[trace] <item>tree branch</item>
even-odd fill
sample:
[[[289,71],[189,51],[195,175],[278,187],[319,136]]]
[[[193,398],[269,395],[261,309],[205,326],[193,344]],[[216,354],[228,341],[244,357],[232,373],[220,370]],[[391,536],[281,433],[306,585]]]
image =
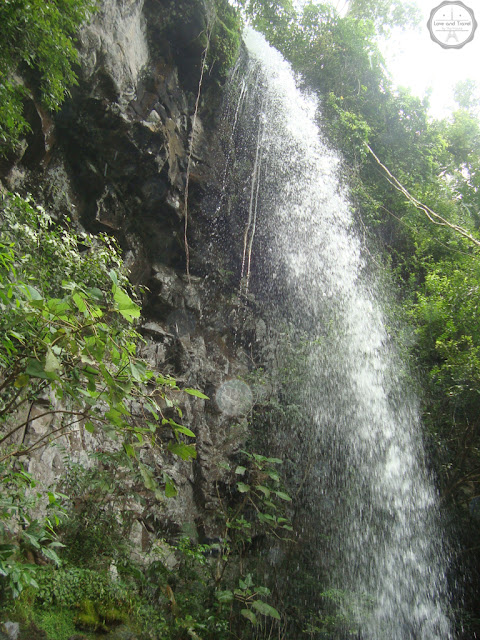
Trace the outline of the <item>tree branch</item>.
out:
[[[386,174],[388,182],[396,189],[403,194],[408,201],[415,206],[418,210],[423,211],[429,220],[433,223],[440,226],[445,226],[451,229],[477,246],[480,247],[480,242],[465,229],[458,225],[453,224],[435,212],[412,196],[408,191],[379,159],[369,145],[365,143],[366,147],[377,163],[383,170]]]

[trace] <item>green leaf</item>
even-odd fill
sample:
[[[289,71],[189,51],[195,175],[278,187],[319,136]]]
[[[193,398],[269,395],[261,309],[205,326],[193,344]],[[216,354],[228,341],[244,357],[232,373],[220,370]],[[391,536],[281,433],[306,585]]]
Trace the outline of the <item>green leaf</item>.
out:
[[[61,363],[54,354],[52,350],[48,347],[45,366],[44,368],[47,373],[53,373],[61,368]]]
[[[23,344],[25,340],[25,336],[13,330],[10,330],[9,335],[13,336]]]
[[[75,293],[74,293],[72,297],[79,311],[83,313],[87,311],[87,307],[85,303],[84,298],[77,292]]]
[[[251,573],[249,573],[245,576],[245,580],[243,581],[238,581],[245,585],[246,586],[241,588],[247,588],[252,587],[254,586],[254,582]]]
[[[188,394],[202,399],[210,400],[208,399],[210,398],[201,392],[195,389],[190,388],[186,388],[182,390]]]
[[[140,361],[135,362],[130,362],[130,370],[135,380],[141,383],[144,379],[146,374],[147,368],[145,363]]]
[[[250,486],[246,484],[240,482],[238,483],[237,484],[237,488],[240,493],[246,493],[250,491]]]
[[[261,600],[255,600],[252,605],[257,611],[263,615],[272,617],[280,621],[280,614],[275,608]]]
[[[291,501],[292,499],[289,495],[284,492],[280,491],[274,491],[275,494],[281,499],[285,501]]]
[[[128,443],[124,443],[123,446],[125,452],[129,457],[134,458],[136,457],[136,454],[134,449],[132,445]]]
[[[25,289],[27,293],[29,300],[34,300],[38,301],[43,300],[43,297],[39,291],[30,285],[25,285]]]
[[[142,463],[139,463],[139,469],[146,488],[154,491],[157,487],[152,471]]]
[[[266,497],[267,498],[269,498],[271,493],[269,489],[266,487],[262,485],[256,485],[255,488],[263,493]]]
[[[243,466],[237,466],[235,470],[235,474],[240,475],[244,475],[246,471],[246,468]]]
[[[283,464],[283,460],[278,458],[265,458],[265,461],[271,464]]]
[[[32,358],[27,361],[26,373],[30,376],[35,378],[48,379],[52,379],[52,374],[46,372],[44,366],[37,360]]]
[[[177,425],[173,427],[175,432],[181,433],[190,437],[194,438],[196,437],[195,433],[186,427],[182,425]]]
[[[258,513],[257,511],[257,516],[260,521],[262,522],[266,522],[267,524],[276,523],[276,521],[275,517],[269,514],[265,513]]]
[[[42,552],[45,556],[46,557],[51,560],[58,566],[62,563],[59,557],[55,551],[51,548],[47,547],[42,547]]]
[[[84,426],[85,430],[91,433],[94,433],[95,431],[95,427],[93,423],[89,421],[87,421]]]
[[[241,613],[241,615],[248,619],[253,625],[256,625],[257,621],[255,614],[250,610],[248,609],[242,609],[240,613]]]
[[[192,445],[188,445],[184,443],[180,442],[170,442],[167,447],[170,452],[178,456],[183,460],[187,461],[193,459],[197,458],[197,453],[195,447]]]
[[[115,271],[111,270],[110,269],[109,274],[108,274],[112,281],[115,286],[118,286],[118,277]]]
[[[14,384],[15,388],[20,389],[26,387],[30,379],[29,375],[25,374],[20,374],[15,380]]]
[[[234,597],[234,595],[232,591],[228,590],[224,591],[216,591],[215,595],[218,601],[222,603],[228,603],[233,601]]]
[[[124,290],[114,285],[113,289],[114,299],[116,303],[116,308],[121,315],[126,319],[131,322],[134,318],[138,318],[140,315],[140,307],[134,303]]]
[[[123,429],[124,423],[125,425],[124,420],[122,417],[123,414],[117,409],[110,409],[105,415],[105,416],[109,421],[111,423],[115,426]]]
[[[103,294],[102,292],[98,287],[88,288],[87,292],[91,298],[93,298],[97,303],[99,302],[103,302]]]
[[[165,489],[165,494],[167,498],[172,498],[177,496],[178,492],[178,491],[172,479],[165,474],[164,473]]]

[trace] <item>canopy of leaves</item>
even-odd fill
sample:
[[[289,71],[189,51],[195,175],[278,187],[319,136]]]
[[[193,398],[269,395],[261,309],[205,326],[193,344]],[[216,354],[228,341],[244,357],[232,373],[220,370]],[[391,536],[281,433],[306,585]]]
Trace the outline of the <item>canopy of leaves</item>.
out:
[[[47,108],[53,110],[58,109],[68,92],[69,87],[77,82],[73,66],[77,60],[77,52],[74,46],[74,39],[80,25],[86,20],[93,10],[95,0],[5,0],[0,3],[0,147],[3,153],[17,143],[20,135],[28,130],[29,126],[23,115],[23,99],[31,91]]]

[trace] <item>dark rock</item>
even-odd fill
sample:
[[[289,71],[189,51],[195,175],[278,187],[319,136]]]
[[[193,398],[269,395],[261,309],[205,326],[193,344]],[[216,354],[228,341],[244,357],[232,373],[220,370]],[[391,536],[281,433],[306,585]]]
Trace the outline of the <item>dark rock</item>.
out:
[[[47,640],[47,635],[44,631],[40,629],[33,623],[26,627],[22,626],[20,635],[18,640]]]
[[[235,433],[230,421],[212,401],[223,382],[246,372],[246,360],[230,320],[233,276],[227,287],[212,275],[214,263],[229,271],[231,258],[214,247],[211,238],[218,224],[242,237],[243,222],[235,209],[232,222],[224,211],[215,213],[209,203],[202,205],[204,196],[210,194],[214,203],[222,189],[222,172],[227,159],[220,145],[214,108],[205,114],[202,102],[194,124],[194,112],[204,46],[206,19],[204,3],[193,0],[102,0],[99,10],[80,35],[80,84],[72,90],[72,97],[50,123],[33,103],[29,106],[33,133],[17,156],[6,159],[0,167],[2,183],[31,193],[42,204],[47,204],[57,216],[68,215],[80,228],[113,234],[121,244],[133,284],[145,285],[142,334],[146,341],[138,347],[151,366],[176,378],[180,386],[198,388],[213,399],[205,400],[178,393],[185,423],[195,431],[198,455],[194,465],[162,456],[161,450],[144,454],[158,479],[164,471],[182,488],[177,498],[161,505],[150,504],[141,515],[144,522],[158,521],[167,532],[180,532],[184,522],[198,521],[215,537],[219,463],[227,461],[247,436],[242,422]],[[184,193],[192,135],[193,147],[188,202],[191,260],[191,277],[185,276]],[[39,456],[34,465],[37,473],[43,464],[49,475],[62,473],[61,462],[55,468],[50,458]],[[119,640],[133,640],[135,634],[123,627],[108,635]],[[220,97],[211,90],[207,100],[220,109]],[[88,435],[81,445],[82,451],[98,444]],[[215,68],[204,82],[215,84]],[[165,414],[169,410],[163,397],[158,399]],[[66,452],[75,446],[64,441]],[[30,638],[45,636],[31,632]]]
[[[114,630],[109,632],[105,637],[108,640],[138,640],[137,636],[132,630],[125,626],[121,626]]]

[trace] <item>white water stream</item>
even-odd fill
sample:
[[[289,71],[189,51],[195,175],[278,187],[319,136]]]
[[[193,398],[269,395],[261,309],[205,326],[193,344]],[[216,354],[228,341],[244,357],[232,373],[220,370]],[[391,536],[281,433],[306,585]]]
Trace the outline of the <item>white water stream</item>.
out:
[[[248,30],[245,37],[250,59],[247,70],[235,72],[236,91],[229,107],[233,131],[244,146],[250,145],[252,167],[249,184],[243,185],[248,221],[244,230],[242,267],[244,284],[247,288],[251,268],[260,273],[269,297],[281,296],[276,309],[319,341],[311,350],[305,373],[303,407],[306,418],[302,438],[313,452],[309,483],[313,510],[332,522],[328,549],[331,571],[329,587],[356,594],[349,606],[362,640],[448,640],[453,638],[447,613],[446,562],[435,489],[425,467],[417,404],[400,374],[404,368],[391,343],[381,305],[381,287],[375,282],[361,241],[353,227],[354,214],[338,182],[339,158],[323,143],[317,124],[317,102],[299,89],[289,64],[256,33]],[[325,554],[320,545],[311,554]]]

